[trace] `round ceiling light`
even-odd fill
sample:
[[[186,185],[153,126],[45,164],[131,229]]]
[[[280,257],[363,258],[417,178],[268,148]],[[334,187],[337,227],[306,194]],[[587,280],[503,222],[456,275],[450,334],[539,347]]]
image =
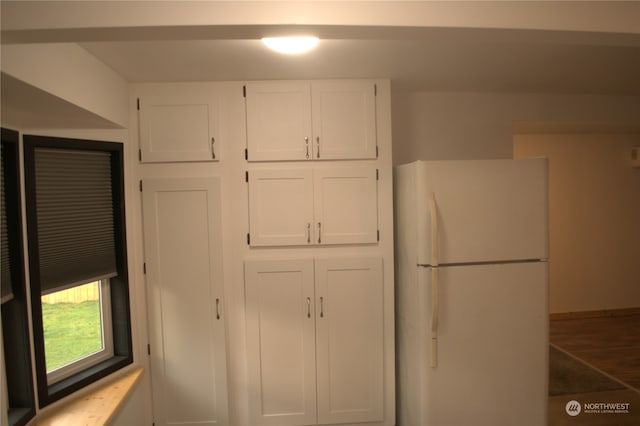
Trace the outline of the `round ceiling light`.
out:
[[[314,48],[318,43],[318,37],[308,37],[266,37],[262,38],[262,42],[271,49],[284,54],[298,54],[307,52]]]

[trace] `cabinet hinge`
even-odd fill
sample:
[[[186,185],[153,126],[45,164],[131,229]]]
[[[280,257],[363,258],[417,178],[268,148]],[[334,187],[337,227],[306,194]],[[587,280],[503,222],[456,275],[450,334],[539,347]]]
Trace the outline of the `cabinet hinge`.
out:
[[[379,180],[379,169],[376,169],[376,180]]]
[[[139,160],[141,163],[142,159],[142,153],[140,148],[138,151],[139,156],[138,154]]]
[[[143,274],[146,274],[147,273],[146,266],[146,262],[144,262],[143,265]]]
[[[143,191],[143,187],[142,180],[140,180],[139,183],[139,189],[141,193]]]
[[[247,244],[250,245],[250,233],[247,233]]]
[[[140,108],[140,98],[137,98],[137,109],[139,112]]]
[[[381,231],[377,230],[377,240],[379,243],[380,239],[380,232]]]
[[[246,147],[244,151],[245,160],[248,160],[248,150]]]
[[[246,85],[243,85],[243,97],[247,98],[246,97]]]
[[[248,171],[246,171],[245,174],[245,182],[249,183],[248,182]]]
[[[147,349],[148,355],[152,355],[151,354],[150,344],[147,344]]]
[[[374,84],[374,96],[377,96],[377,84]]]

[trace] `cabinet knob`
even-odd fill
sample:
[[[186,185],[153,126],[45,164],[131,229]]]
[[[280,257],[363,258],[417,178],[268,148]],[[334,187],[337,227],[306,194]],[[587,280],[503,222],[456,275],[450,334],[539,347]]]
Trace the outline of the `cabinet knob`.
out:
[[[306,153],[306,157],[308,160],[309,156],[309,138],[307,137],[305,137]]]
[[[311,243],[311,239],[310,230],[311,224],[309,223],[307,223],[307,243],[309,244]]]
[[[323,318],[324,318],[324,299],[321,295],[320,300],[320,317]]]
[[[310,297],[308,297],[306,298],[307,310],[307,318],[309,318],[311,317],[310,306],[311,302]]]
[[[316,155],[317,153],[316,158],[320,158],[320,136],[316,137]]]
[[[321,223],[319,222],[317,223],[318,233],[318,244],[321,244]]]
[[[211,137],[211,145],[212,159],[216,160],[215,148],[214,150],[215,138],[213,137]]]
[[[216,318],[218,321],[221,317],[220,312],[220,299],[218,298],[216,298]]]

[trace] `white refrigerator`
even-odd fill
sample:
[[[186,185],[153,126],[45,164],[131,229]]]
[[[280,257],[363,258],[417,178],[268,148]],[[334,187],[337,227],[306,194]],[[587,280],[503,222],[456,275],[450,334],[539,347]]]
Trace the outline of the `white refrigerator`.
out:
[[[397,412],[399,426],[544,426],[547,422],[548,350],[548,271],[547,164],[545,159],[520,160],[420,161],[395,167],[394,188],[396,252]]]

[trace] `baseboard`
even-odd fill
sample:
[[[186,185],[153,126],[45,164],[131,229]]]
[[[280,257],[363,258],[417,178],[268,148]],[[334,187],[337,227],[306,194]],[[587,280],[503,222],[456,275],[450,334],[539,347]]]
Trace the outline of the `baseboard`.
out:
[[[603,310],[581,311],[572,312],[550,313],[550,320],[582,319],[587,318],[612,317],[621,317],[633,315],[640,315],[640,306],[635,308],[631,308],[613,309]]]

